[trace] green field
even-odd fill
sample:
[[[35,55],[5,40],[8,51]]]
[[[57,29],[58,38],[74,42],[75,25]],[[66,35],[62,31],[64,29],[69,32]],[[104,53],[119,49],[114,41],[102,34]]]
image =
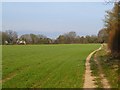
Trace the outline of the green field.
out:
[[[10,45],[2,46],[3,51],[2,52],[2,60],[3,66],[2,65],[3,72],[2,70],[3,82],[3,88],[17,88],[15,87],[22,88],[82,88],[84,80],[85,64],[85,60],[89,53],[96,49],[101,45],[97,44],[71,44],[63,45],[65,44],[61,45],[16,45]]]

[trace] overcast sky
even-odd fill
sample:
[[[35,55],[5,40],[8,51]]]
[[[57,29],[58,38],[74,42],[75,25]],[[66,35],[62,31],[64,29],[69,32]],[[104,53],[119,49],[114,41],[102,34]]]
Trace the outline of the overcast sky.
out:
[[[2,3],[2,20],[3,30],[7,30],[10,29],[16,31],[19,35],[27,33],[42,34],[43,34],[51,38],[54,38],[61,34],[63,34],[70,31],[74,31],[79,35],[88,35],[97,34],[100,29],[103,28],[104,24],[103,21],[106,9],[107,10],[108,10],[112,9],[113,5],[114,4],[110,4],[106,5],[102,2],[15,2],[6,2]]]

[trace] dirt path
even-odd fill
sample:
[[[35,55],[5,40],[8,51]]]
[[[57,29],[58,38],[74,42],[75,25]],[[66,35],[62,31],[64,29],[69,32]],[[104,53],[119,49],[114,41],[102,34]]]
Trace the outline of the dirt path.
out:
[[[90,55],[86,58],[86,62],[85,67],[86,65],[85,76],[84,84],[83,88],[96,88],[95,81],[94,82],[94,77],[92,75],[90,67],[90,60],[92,55],[101,49],[102,45],[100,48],[96,50],[89,54]]]
[[[94,59],[96,63],[98,66],[99,74],[100,72],[99,76],[101,80],[101,84],[103,85],[103,88],[110,88],[110,86],[107,79],[104,77],[105,75],[104,76],[102,68],[98,60],[97,59],[97,55],[95,53]]]

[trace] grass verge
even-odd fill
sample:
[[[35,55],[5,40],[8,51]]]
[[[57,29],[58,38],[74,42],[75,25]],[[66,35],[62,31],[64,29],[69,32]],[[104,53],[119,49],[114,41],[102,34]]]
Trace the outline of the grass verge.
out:
[[[103,72],[105,75],[105,76],[109,82],[109,83],[112,89],[113,88],[119,88],[120,90],[120,67],[119,69],[120,64],[120,60],[119,59],[115,59],[110,56],[106,51],[107,46],[105,46],[98,52],[97,53],[97,59],[99,62],[99,64],[101,64]],[[98,70],[97,66],[92,56],[90,63],[91,61],[91,69],[94,76],[98,77],[99,73]],[[99,77],[98,79],[97,77],[97,81],[96,79],[98,87],[102,87],[100,81]]]
[[[90,62],[90,66],[92,73],[92,74],[95,78],[95,84],[97,87],[98,88],[102,88],[104,86],[101,84],[101,80],[99,76],[100,73],[97,71],[99,71],[98,66],[94,60],[94,56],[95,54],[91,57]]]

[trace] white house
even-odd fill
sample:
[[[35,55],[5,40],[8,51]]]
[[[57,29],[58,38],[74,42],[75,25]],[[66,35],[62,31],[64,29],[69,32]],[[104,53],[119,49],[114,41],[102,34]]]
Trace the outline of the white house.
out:
[[[26,45],[26,42],[23,40],[17,40],[16,44],[21,44]]]
[[[8,41],[5,41],[5,44],[8,44]]]

